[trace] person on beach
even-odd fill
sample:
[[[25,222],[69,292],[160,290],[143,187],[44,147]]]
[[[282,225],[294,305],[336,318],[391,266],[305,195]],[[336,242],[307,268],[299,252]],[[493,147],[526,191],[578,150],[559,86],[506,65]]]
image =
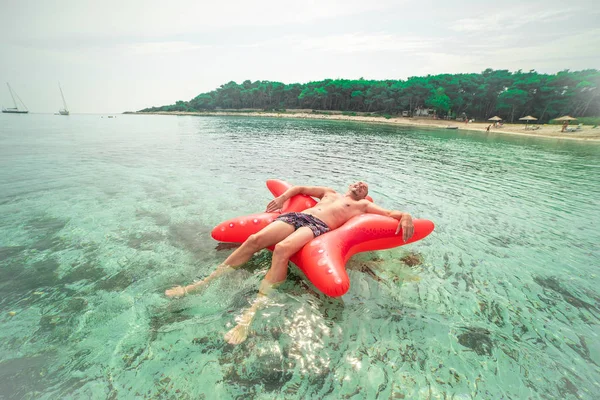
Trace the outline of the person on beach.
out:
[[[258,309],[264,302],[273,289],[287,279],[288,259],[315,237],[339,227],[356,215],[371,213],[392,217],[399,221],[396,235],[401,231],[405,242],[412,237],[414,229],[411,215],[405,212],[384,209],[367,200],[368,186],[365,182],[357,182],[350,185],[346,194],[341,194],[328,187],[308,186],[293,186],[267,205],[266,212],[278,212],[289,198],[299,194],[307,195],[321,199],[315,206],[304,211],[283,214],[259,232],[251,236],[205,279],[184,287],[178,286],[165,291],[167,297],[180,297],[200,288],[217,277],[232,271],[249,260],[257,252],[270,246],[275,245],[271,265],[259,287],[258,297],[239,319],[238,324],[225,335],[225,340],[231,344],[239,344],[247,338],[249,327]]]

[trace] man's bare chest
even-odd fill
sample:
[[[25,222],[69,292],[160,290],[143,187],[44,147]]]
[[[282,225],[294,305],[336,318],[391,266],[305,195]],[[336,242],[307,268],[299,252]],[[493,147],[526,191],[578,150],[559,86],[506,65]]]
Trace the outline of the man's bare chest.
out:
[[[331,211],[346,211],[357,207],[357,202],[353,201],[353,200],[346,197],[333,197],[331,198],[324,198],[319,202],[318,206],[320,206]]]

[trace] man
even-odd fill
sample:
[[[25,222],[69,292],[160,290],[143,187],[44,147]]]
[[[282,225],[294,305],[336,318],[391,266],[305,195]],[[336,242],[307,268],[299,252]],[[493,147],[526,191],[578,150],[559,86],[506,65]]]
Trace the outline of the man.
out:
[[[403,240],[407,241],[412,237],[414,229],[411,216],[407,213],[384,209],[367,200],[368,186],[365,182],[357,182],[350,185],[346,194],[341,194],[328,187],[293,186],[268,204],[265,212],[275,212],[281,209],[285,201],[299,193],[322,199],[315,206],[301,212],[283,214],[265,228],[250,237],[223,262],[213,273],[203,280],[185,287],[178,286],[164,292],[169,297],[179,297],[206,284],[215,278],[245,263],[259,250],[275,245],[272,258],[272,264],[260,286],[257,300],[253,302],[252,306],[242,314],[237,325],[225,335],[225,340],[232,344],[238,344],[246,339],[250,324],[257,310],[272,290],[286,279],[289,258],[315,237],[339,227],[353,217],[365,213],[372,213],[392,217],[399,221],[396,235],[402,228]]]

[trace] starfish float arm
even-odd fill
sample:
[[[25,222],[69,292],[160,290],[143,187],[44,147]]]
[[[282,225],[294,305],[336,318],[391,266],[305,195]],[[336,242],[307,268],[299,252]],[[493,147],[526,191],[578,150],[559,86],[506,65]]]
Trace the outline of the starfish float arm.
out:
[[[312,240],[290,259],[304,272],[309,280],[322,292],[330,296],[336,297],[345,294],[350,287],[350,283],[345,267],[346,262],[354,255],[361,252],[382,250],[400,246],[420,240],[430,234],[434,228],[433,221],[417,219],[413,221],[415,232],[409,240],[404,242],[402,235],[396,234],[398,221],[390,217],[373,214],[362,214],[351,219],[339,228],[324,234]]]
[[[404,242],[408,241],[412,237],[413,233],[412,217],[408,213],[395,210],[388,210],[378,206],[373,203],[368,203],[366,209],[367,213],[381,215],[393,218],[399,221],[395,233],[398,234],[402,230],[403,234],[403,238]]]
[[[233,218],[221,223],[214,228],[211,234],[215,240],[223,242],[243,243],[249,236],[258,232],[265,227],[281,214],[278,212],[265,212]],[[295,212],[299,212],[312,207],[318,203],[311,197],[304,194],[297,194],[285,201],[281,208],[281,213]],[[275,197],[280,196],[292,187],[292,185],[284,181],[272,179],[267,181],[267,187]]]
[[[317,186],[291,186],[280,195],[275,197],[275,199],[270,202],[267,207],[267,212],[273,212],[282,208],[285,202],[291,198],[297,195],[301,194],[314,197],[321,199],[328,193],[334,192],[332,188]],[[304,203],[307,205],[309,203]]]

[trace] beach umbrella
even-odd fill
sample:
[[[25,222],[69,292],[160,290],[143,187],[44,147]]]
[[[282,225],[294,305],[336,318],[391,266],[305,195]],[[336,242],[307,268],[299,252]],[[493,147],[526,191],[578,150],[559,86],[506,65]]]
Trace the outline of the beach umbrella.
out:
[[[498,116],[495,116],[490,118],[487,120],[492,121],[500,121],[503,119]]]
[[[573,121],[578,119],[573,117],[572,117],[568,115],[558,118],[556,118],[555,121]]]
[[[568,115],[564,116],[559,118],[557,118],[553,121],[566,121],[566,126],[564,123],[561,132],[564,132],[566,127],[568,127],[569,123],[569,121],[573,121],[578,119]]]
[[[538,119],[532,116],[525,116],[527,117],[523,117],[518,120],[532,121],[536,121]]]
[[[526,122],[526,127],[527,129],[528,122],[531,121],[537,121],[537,118],[534,117],[529,115],[530,116],[523,117],[518,120],[525,120]]]

